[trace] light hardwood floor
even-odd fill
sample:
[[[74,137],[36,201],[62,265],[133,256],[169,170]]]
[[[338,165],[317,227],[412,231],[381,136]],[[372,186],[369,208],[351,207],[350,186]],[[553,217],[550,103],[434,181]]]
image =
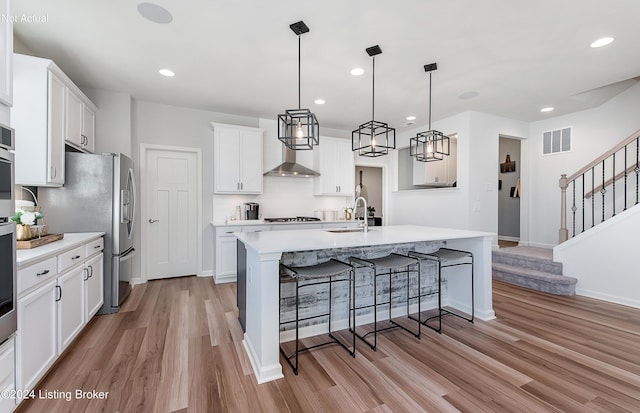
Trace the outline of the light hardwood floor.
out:
[[[497,320],[472,324],[458,318],[446,317],[442,336],[428,330],[419,341],[401,330],[392,330],[379,336],[377,353],[360,344],[354,360],[339,346],[331,346],[301,355],[300,376],[294,376],[288,366],[282,367],[286,378],[261,385],[257,385],[241,343],[242,333],[236,318],[234,284],[214,285],[209,278],[189,277],[149,282],[136,287],[119,314],[96,317],[37,388],[72,392],[76,389],[110,391],[107,400],[28,400],[21,407],[20,412],[423,412],[640,412],[640,311],[587,298],[553,296],[494,282],[494,304]]]

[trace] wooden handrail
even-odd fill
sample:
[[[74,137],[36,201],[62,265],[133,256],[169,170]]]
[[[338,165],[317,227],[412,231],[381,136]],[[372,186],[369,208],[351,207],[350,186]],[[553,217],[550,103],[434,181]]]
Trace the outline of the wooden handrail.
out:
[[[608,151],[578,171],[567,178],[567,183],[571,182],[614,154],[632,142],[640,137],[640,131],[639,129],[627,138]]]
[[[618,180],[624,177],[626,173],[628,175],[630,174],[629,173],[635,170],[636,166],[637,165],[632,165],[628,167],[626,171],[619,172],[616,176],[605,181],[604,185],[602,184],[599,185],[592,190],[588,191],[584,196],[587,200],[588,199],[592,196],[593,193],[601,191],[603,187],[607,187],[613,183],[613,182]]]

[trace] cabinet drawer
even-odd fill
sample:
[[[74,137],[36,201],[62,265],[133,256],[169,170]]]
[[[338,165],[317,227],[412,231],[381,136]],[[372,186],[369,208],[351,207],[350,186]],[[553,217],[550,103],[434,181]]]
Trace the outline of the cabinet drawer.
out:
[[[56,257],[52,257],[44,261],[32,265],[17,271],[17,289],[18,295],[40,282],[57,274],[57,261]]]
[[[256,225],[252,226],[243,226],[242,228],[242,232],[255,232],[270,231],[270,226],[266,225]]]
[[[83,245],[67,252],[61,254],[57,256],[58,262],[58,273],[61,273],[75,265],[82,262],[85,257],[85,246]]]
[[[104,246],[104,240],[101,236],[101,238],[95,240],[88,243],[85,247],[85,257],[89,257],[103,250]]]

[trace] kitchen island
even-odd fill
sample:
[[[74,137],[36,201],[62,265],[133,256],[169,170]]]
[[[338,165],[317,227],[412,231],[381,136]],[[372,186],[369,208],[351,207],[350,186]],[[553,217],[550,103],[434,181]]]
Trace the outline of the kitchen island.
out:
[[[474,253],[475,289],[475,313],[478,318],[486,320],[496,317],[492,308],[491,283],[491,245],[494,234],[482,232],[422,226],[388,226],[371,229],[367,232],[335,232],[319,229],[267,232],[235,233],[246,254],[246,309],[246,328],[243,343],[259,384],[283,377],[279,357],[280,330],[279,325],[280,299],[279,284],[279,265],[283,256],[294,260],[295,266],[320,251],[343,251],[351,255],[385,247],[392,248],[404,245],[422,247],[444,245],[448,247],[468,251]],[[455,285],[449,285],[450,294],[455,295]],[[448,304],[447,297],[443,297],[443,303]],[[304,261],[303,265],[312,264]]]

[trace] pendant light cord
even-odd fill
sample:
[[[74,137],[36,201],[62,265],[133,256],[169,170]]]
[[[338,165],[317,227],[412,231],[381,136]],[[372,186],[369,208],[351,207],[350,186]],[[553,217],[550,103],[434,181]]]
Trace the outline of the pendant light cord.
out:
[[[302,108],[301,107],[301,35],[298,35],[299,44],[298,45],[298,109]]]
[[[373,56],[372,59],[372,110],[372,120],[375,120],[375,56]]]
[[[429,72],[429,116],[428,120],[429,126],[429,131],[431,131],[431,98],[432,80],[432,74],[433,73]]]

